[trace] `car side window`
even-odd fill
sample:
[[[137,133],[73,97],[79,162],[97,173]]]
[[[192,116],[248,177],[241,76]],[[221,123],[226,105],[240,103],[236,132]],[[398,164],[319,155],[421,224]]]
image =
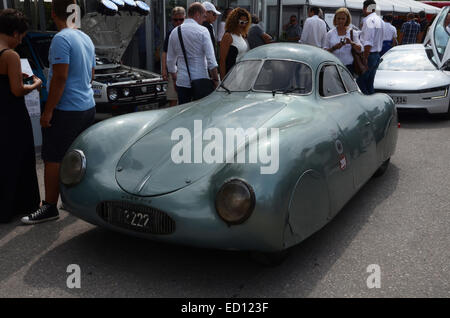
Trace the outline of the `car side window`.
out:
[[[352,76],[346,68],[341,66],[338,66],[343,80],[348,92],[354,92],[359,90],[359,88],[357,85],[357,84]]]
[[[335,65],[327,65],[323,66],[319,74],[319,94],[324,97],[329,97],[338,95],[346,93],[346,90],[338,71]]]

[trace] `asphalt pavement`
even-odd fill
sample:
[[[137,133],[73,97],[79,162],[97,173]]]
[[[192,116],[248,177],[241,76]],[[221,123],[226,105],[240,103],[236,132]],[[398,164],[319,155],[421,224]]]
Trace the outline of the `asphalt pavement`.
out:
[[[397,151],[385,175],[368,182],[330,223],[305,241],[293,248],[288,258],[279,267],[265,267],[254,262],[244,253],[200,249],[152,242],[108,231],[86,223],[61,210],[60,220],[33,226],[21,226],[19,218],[9,224],[0,224],[0,297],[272,297],[450,297],[450,122],[417,115],[401,116]],[[81,272],[81,288],[68,288],[67,281],[71,274],[66,271],[70,263],[79,265]],[[369,288],[367,282],[374,264],[380,271],[378,288]],[[43,166],[39,161],[38,168],[42,194]]]

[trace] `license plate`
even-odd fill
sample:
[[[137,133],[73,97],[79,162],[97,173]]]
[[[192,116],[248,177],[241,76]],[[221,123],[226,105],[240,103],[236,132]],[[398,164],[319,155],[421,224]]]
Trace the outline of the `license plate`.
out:
[[[138,232],[157,234],[171,234],[175,231],[176,227],[175,221],[171,218],[163,211],[146,206],[126,202],[110,201],[106,201],[100,203],[97,207],[97,212],[103,220],[110,224]]]
[[[392,96],[392,98],[395,104],[400,104],[398,105],[407,104],[407,97],[405,96]]]
[[[126,225],[133,228],[143,231],[151,229],[150,215],[145,213],[140,212],[136,212],[128,209],[122,209],[121,212],[122,216],[121,221]]]
[[[154,104],[141,105],[137,106],[137,111],[144,111],[158,109],[159,104],[157,103],[152,103]]]

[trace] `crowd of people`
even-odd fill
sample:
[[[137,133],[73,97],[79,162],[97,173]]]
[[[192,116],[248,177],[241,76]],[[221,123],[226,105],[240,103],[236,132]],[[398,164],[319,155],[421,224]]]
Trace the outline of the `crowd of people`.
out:
[[[41,202],[37,177],[32,127],[24,100],[25,95],[42,86],[42,81],[34,75],[31,85],[22,79],[33,74],[22,74],[20,57],[14,50],[21,42],[29,27],[28,19],[19,10],[7,9],[0,12],[0,90],[5,106],[0,121],[0,133],[4,136],[12,135],[2,147],[9,150],[15,156],[2,156],[3,172],[0,186],[1,200],[7,206],[0,213],[0,222],[9,222],[16,214],[30,213],[21,219],[24,224],[33,224],[58,218],[59,170],[64,154],[79,134],[93,123],[95,114],[95,103],[91,84],[95,71],[95,48],[90,38],[85,33],[66,24],[69,14],[66,9],[70,5],[76,0],[52,0],[52,18],[59,31],[53,38],[49,53],[50,68],[47,87],[48,98],[40,120],[43,138],[42,155],[45,166],[44,178],[45,198]],[[257,18],[242,8],[228,8],[221,14],[211,2],[195,2],[187,8],[175,7],[171,15],[172,26],[165,38],[162,55],[162,76],[168,83],[167,98],[171,107],[205,97],[215,89],[241,56],[251,49],[272,42],[273,38],[262,29]],[[392,15],[385,16],[383,21],[372,8],[376,4],[374,0],[365,0],[363,7],[363,18],[361,31],[353,30],[351,13],[345,8],[337,9],[333,20],[334,28],[330,29],[324,20],[322,10],[316,7],[310,7],[309,14],[302,27],[295,16],[291,16],[288,24],[283,27],[287,40],[315,46],[332,52],[354,75],[356,59],[366,65],[364,71],[358,74],[357,82],[363,94],[373,94],[375,74],[382,55],[395,45],[422,42],[428,26],[423,12],[417,17],[410,13],[399,34],[392,24]],[[217,36],[213,25],[219,17],[220,21]]]
[[[423,12],[417,14],[410,13],[407,17],[408,21],[403,24],[399,33],[393,23],[393,14],[385,15],[382,20],[375,12],[376,2],[372,0],[366,0],[363,6],[363,18],[360,31],[353,26],[350,11],[345,8],[339,8],[335,13],[333,21],[334,27],[330,28],[324,19],[323,11],[317,7],[309,7],[308,18],[300,23],[295,15],[290,16],[289,22],[283,26],[286,41],[312,45],[326,50],[337,56],[357,78],[358,83],[363,93],[368,94],[374,93],[373,83],[375,75],[381,56],[394,46],[402,44],[419,43],[423,40],[429,25]],[[227,8],[222,15],[211,2],[207,2],[191,4],[190,9],[195,7],[199,10],[204,10],[196,23],[206,27],[209,31],[212,48],[217,63],[206,53],[211,51],[207,43],[197,36],[198,47],[194,49],[190,43],[183,54],[178,37],[171,32],[167,35],[162,64],[164,78],[169,80],[169,88],[168,95],[171,105],[181,104],[195,99],[190,91],[190,82],[208,76],[214,81],[214,88],[226,75],[239,58],[250,49],[272,42],[272,37],[264,31],[257,16],[251,16],[249,12],[242,8]],[[355,54],[361,54],[367,70],[361,74],[354,71]],[[177,16],[184,8],[176,7],[172,11],[173,29],[178,28],[181,23]],[[213,22],[221,15],[221,21],[218,27],[218,36],[214,34]],[[182,28],[191,29],[192,25],[188,18]],[[199,56],[208,61],[208,65],[198,64]],[[187,77],[186,62],[193,65],[189,68],[191,74]],[[217,66],[219,78],[212,74]],[[179,72],[179,78],[175,84],[170,83],[177,76]],[[198,74],[197,67],[205,71]],[[172,38],[172,46],[167,44]],[[181,92],[182,96],[177,96],[177,92]],[[171,57],[169,63],[167,56]],[[168,47],[171,53],[167,53]]]

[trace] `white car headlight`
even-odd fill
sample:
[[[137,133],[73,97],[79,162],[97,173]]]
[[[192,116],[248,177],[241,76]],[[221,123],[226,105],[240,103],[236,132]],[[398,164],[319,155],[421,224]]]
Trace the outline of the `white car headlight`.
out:
[[[224,184],[220,189],[217,195],[215,204],[217,213],[224,221],[230,225],[234,225],[241,224],[247,220],[253,212],[255,205],[255,196],[252,188],[246,182],[236,179],[234,179]]]
[[[123,94],[126,98],[127,97],[130,95],[130,89],[128,88],[124,88],[123,90]]]
[[[108,98],[113,101],[117,99],[118,98],[118,94],[117,90],[113,88],[114,89],[110,89],[108,93]]]
[[[164,92],[166,92],[168,88],[168,84],[163,84],[162,87]]]
[[[81,181],[84,176],[86,168],[86,159],[84,153],[80,150],[73,149],[67,152],[62,161],[60,171],[60,179],[63,184],[67,186],[72,186],[77,184],[81,182]]]

